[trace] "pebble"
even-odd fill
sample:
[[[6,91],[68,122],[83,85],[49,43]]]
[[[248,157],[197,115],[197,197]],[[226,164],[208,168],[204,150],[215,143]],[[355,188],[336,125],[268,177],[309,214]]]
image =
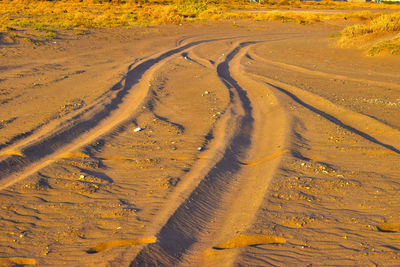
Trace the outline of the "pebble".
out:
[[[203,149],[203,147],[198,147],[197,149],[198,151],[202,151]]]
[[[209,95],[211,93],[209,91],[205,91],[202,95],[202,96]]]
[[[138,127],[134,129],[134,132],[139,132],[143,130],[143,128],[139,127]]]

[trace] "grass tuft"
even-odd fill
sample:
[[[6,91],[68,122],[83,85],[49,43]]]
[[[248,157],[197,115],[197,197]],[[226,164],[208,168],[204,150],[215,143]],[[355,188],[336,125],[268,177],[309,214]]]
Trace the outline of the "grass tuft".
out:
[[[389,14],[385,14],[377,17],[371,20],[366,24],[358,24],[346,27],[345,29],[341,31],[339,40],[338,41],[338,45],[342,47],[355,47],[364,48],[369,45],[368,54],[371,55],[376,55],[386,51],[392,54],[399,54],[400,38],[400,12]]]
[[[381,42],[380,42],[372,46],[368,51],[368,55],[373,56],[384,53],[387,53],[393,55],[400,55],[400,34],[390,40]]]

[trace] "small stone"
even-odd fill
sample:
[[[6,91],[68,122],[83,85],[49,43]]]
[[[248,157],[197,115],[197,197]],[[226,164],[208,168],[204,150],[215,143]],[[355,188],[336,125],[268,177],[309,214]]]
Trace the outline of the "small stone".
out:
[[[203,149],[203,147],[198,147],[197,149],[198,151],[202,151]]]
[[[209,91],[205,91],[204,94],[207,95],[211,93]]]
[[[138,127],[134,129],[134,132],[139,132],[143,130],[143,128],[139,127]]]
[[[84,179],[86,177],[84,175],[80,175],[80,179]]]

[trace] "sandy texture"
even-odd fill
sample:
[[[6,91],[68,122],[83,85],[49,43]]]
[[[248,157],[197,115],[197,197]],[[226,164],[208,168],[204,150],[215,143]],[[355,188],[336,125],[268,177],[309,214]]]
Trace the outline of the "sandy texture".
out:
[[[0,109],[0,265],[37,264],[44,266],[187,266],[388,265],[397,265],[400,260],[400,208],[398,195],[400,172],[400,62],[398,57],[365,57],[360,51],[335,49],[327,36],[342,28],[333,22],[308,26],[259,22],[238,22],[233,25],[227,23],[140,28],[131,30],[101,30],[79,37],[65,33],[62,39],[39,46],[21,43],[1,44]]]

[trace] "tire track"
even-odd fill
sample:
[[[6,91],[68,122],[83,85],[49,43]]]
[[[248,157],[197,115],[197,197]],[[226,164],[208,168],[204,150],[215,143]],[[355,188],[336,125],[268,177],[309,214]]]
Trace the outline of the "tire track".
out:
[[[262,57],[258,55],[254,52],[249,52],[248,55],[249,58],[259,61],[286,69],[298,72],[305,74],[312,75],[325,78],[343,80],[362,83],[366,84],[370,84],[383,87],[390,88],[397,90],[400,90],[400,85],[398,84],[387,82],[372,80],[357,78],[350,77],[342,75],[323,72],[309,69],[281,62],[273,61]]]
[[[214,232],[225,224],[225,220],[219,220],[216,226],[209,223],[215,218],[227,213],[230,221],[237,221],[242,226],[250,223],[258,207],[254,206],[244,220],[240,218],[240,212],[248,208],[249,201],[255,200],[251,196],[252,188],[259,185],[252,180],[254,176],[264,175],[265,171],[248,171],[246,175],[242,175],[244,165],[249,169],[253,166],[267,166],[273,171],[270,165],[261,163],[278,161],[283,151],[259,152],[247,159],[248,153],[252,149],[254,127],[253,108],[247,92],[230,70],[230,65],[235,62],[235,75],[239,77],[238,63],[243,56],[243,48],[250,46],[256,42],[244,42],[236,45],[216,67],[216,73],[230,92],[231,104],[218,125],[212,131],[214,144],[211,144],[188,175],[190,176],[170,200],[173,204],[160,214],[161,222],[151,228],[158,234],[159,242],[153,245],[147,245],[137,256],[131,265],[160,263],[175,264],[192,257],[189,250],[198,243],[197,239],[209,231]],[[23,157],[14,155],[0,162],[0,177],[0,190],[10,186],[54,162],[61,156],[83,148],[97,139],[111,132],[117,127],[133,117],[137,109],[150,98],[148,84],[156,71],[171,57],[185,52],[198,45],[209,42],[224,40],[225,39],[208,39],[189,43],[181,47],[167,51],[130,67],[126,78],[111,89],[118,91],[115,97],[101,107],[96,106],[92,113],[79,115],[82,117],[54,132],[45,133],[45,137],[36,142],[30,143],[20,151]],[[257,201],[261,201],[272,175],[269,171],[265,179],[259,181],[264,183],[257,195]],[[243,185],[246,201],[237,203],[236,192]],[[211,238],[200,244],[204,249],[213,245]],[[227,228],[221,238],[233,235],[234,230]],[[229,205],[234,202],[240,207],[231,210]],[[202,261],[195,258],[200,255],[193,255],[196,262]],[[252,83],[245,79],[244,84]],[[226,251],[225,255],[233,252]],[[212,64],[209,68],[215,68]],[[259,103],[258,107],[264,105]]]
[[[209,227],[209,222],[223,204],[219,200],[226,192],[233,181],[226,176],[232,175],[240,170],[241,167],[237,159],[238,154],[244,153],[250,142],[249,137],[249,131],[251,132],[252,125],[251,110],[248,100],[245,95],[239,93],[241,89],[230,76],[228,70],[228,63],[239,50],[243,46],[248,44],[240,44],[227,54],[226,59],[217,66],[216,71],[221,80],[229,90],[231,101],[228,111],[213,133],[215,142],[212,142],[211,146],[218,145],[220,140],[224,140],[220,158],[216,162],[211,164],[206,170],[200,169],[203,173],[194,172],[193,176],[200,180],[197,186],[191,191],[189,196],[185,197],[179,206],[167,220],[157,234],[158,243],[147,245],[140,251],[132,262],[130,266],[152,266],[162,265],[172,266],[178,264],[183,258],[188,249],[195,244],[198,236]]]
[[[163,63],[170,57],[202,43],[217,41],[222,39],[197,40],[177,48],[161,53],[134,66],[129,70],[124,81],[124,86],[120,88],[115,98],[111,99],[107,104],[87,114],[81,114],[73,118],[71,124],[64,125],[59,129],[44,134],[39,140],[35,140],[31,142],[22,142],[27,145],[23,147],[17,153],[4,153],[12,156],[7,157],[0,162],[0,190],[5,188],[23,179],[55,161],[61,154],[68,153],[83,147],[103,135],[110,131],[121,123],[130,118],[146,99],[148,96],[148,84],[155,70],[161,67]],[[129,103],[136,103],[134,106]],[[20,153],[23,157],[19,156]]]
[[[240,156],[239,162],[242,166],[241,170],[233,177],[235,181],[231,186],[231,190],[222,201],[225,205],[214,220],[214,225],[211,231],[202,235],[201,241],[192,248],[184,262],[183,266],[233,266],[239,253],[241,253],[240,247],[250,245],[252,238],[282,240],[278,237],[268,236],[248,235],[247,231],[253,222],[276,170],[283,155],[289,151],[285,148],[288,141],[288,120],[285,112],[272,92],[262,83],[252,80],[243,70],[241,62],[251,45],[241,49],[230,62],[228,70],[232,79],[242,88],[250,101],[253,121],[253,130],[249,137],[251,142],[246,153]],[[219,250],[215,247],[219,244],[229,243],[232,249]],[[275,131],[270,131],[273,126]]]
[[[298,103],[310,110],[320,115],[331,122],[356,134],[395,153],[400,155],[400,131],[377,120],[350,110],[335,104],[324,98],[299,88],[270,78],[255,74],[252,74],[255,79],[261,81],[282,93],[288,96]]]
[[[228,53],[224,61],[218,64],[216,68],[217,74],[231,93],[231,108],[229,114],[215,131],[216,138],[211,145],[218,145],[218,139],[226,141],[225,150],[219,160],[215,165],[211,162],[206,175],[194,172],[194,176],[203,177],[195,188],[170,217],[157,234],[158,243],[147,245],[140,251],[132,262],[130,266],[173,266],[178,264],[208,266],[217,262],[226,265],[228,257],[232,264],[236,250],[220,252],[217,256],[208,250],[214,245],[217,240],[232,238],[235,233],[245,231],[251,223],[262,200],[281,154],[285,152],[280,150],[285,134],[283,134],[286,122],[280,110],[279,116],[275,113],[275,119],[279,121],[280,130],[272,133],[271,138],[265,138],[269,125],[260,120],[272,111],[262,107],[266,106],[264,100],[256,100],[257,110],[253,110],[253,104],[250,100],[248,93],[236,79],[242,76],[239,70],[240,60],[245,54],[246,48],[255,42],[245,42],[239,44]],[[249,79],[239,78],[243,83],[250,88],[257,85],[257,90],[250,99],[255,100],[260,92],[266,90],[264,86]],[[272,156],[264,151],[269,148],[276,150]],[[243,170],[244,164],[248,164],[247,170]],[[249,156],[250,160],[239,160]],[[260,164],[267,161],[269,164]],[[254,115],[258,119],[256,123]]]
[[[68,145],[69,150],[74,141],[79,138],[81,140],[89,137],[88,133],[89,129],[101,129],[100,123],[106,126],[110,124],[103,123],[106,118],[112,121],[111,125],[118,125],[113,121],[123,122],[115,115],[111,114],[124,108],[133,111],[141,105],[129,106],[129,101],[128,96],[133,94],[132,89],[136,87],[140,88],[144,75],[153,67],[159,67],[160,62],[173,55],[181,53],[190,48],[201,44],[218,41],[229,40],[258,36],[260,35],[249,35],[244,36],[219,37],[191,42],[174,49],[163,52],[145,60],[132,63],[128,68],[128,72],[126,76],[109,89],[117,92],[113,98],[109,99],[109,95],[104,96],[106,99],[94,104],[86,109],[78,113],[65,118],[62,122],[58,121],[41,129],[37,132],[1,150],[0,155],[2,158],[0,161],[0,190],[12,184],[10,176],[15,176],[31,165],[41,165],[34,170],[50,164],[49,160],[53,158],[57,158],[59,154],[52,156],[56,151]],[[297,37],[290,37],[274,40],[278,41]],[[38,164],[46,161],[47,163],[43,165]],[[114,121],[109,117],[114,116]],[[124,119],[128,119],[126,113]],[[183,38],[185,40],[193,37]],[[95,134],[98,138],[101,135]],[[34,173],[33,169],[29,174]],[[85,145],[81,141],[81,146]],[[75,145],[73,149],[78,149]],[[144,94],[141,99],[144,100]]]

